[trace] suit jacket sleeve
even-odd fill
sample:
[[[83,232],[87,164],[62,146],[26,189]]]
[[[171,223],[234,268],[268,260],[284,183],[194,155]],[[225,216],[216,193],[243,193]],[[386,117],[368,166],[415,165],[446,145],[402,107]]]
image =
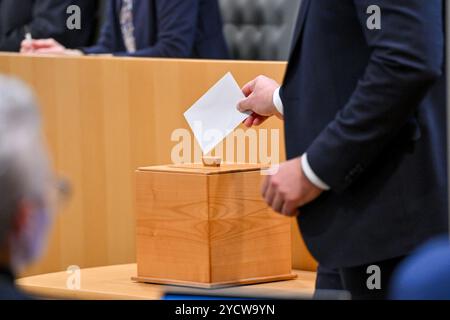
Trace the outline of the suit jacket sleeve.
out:
[[[368,45],[372,51],[365,73],[357,85],[350,99],[333,120],[319,135],[307,151],[309,162],[313,171],[335,191],[340,192],[350,186],[356,179],[382,152],[383,148],[399,131],[413,115],[415,110],[436,79],[441,76],[444,58],[443,5],[442,0],[415,0],[401,1],[383,0],[375,1],[381,9],[381,30],[369,30],[366,24],[368,17],[367,8],[375,2],[373,0],[353,0]],[[389,154],[384,159],[388,161]]]
[[[66,22],[67,16],[66,11],[67,7],[71,4],[71,0],[58,1],[48,0],[33,1],[32,15],[32,19],[28,25],[33,38],[39,39],[46,38],[53,38],[58,41],[62,41],[64,37],[63,37],[66,30]],[[21,43],[25,36],[25,26],[20,26],[20,27],[9,31],[8,33],[0,45],[1,50],[15,51],[19,51]]]
[[[99,54],[112,53],[117,50],[118,37],[121,37],[121,34],[117,32],[115,27],[118,23],[118,18],[116,15],[116,0],[109,0],[107,4],[106,15],[104,24],[103,24],[99,38],[97,42],[94,46],[80,49],[86,54]]]
[[[153,46],[141,49],[131,54],[124,52],[115,53],[120,56],[151,57],[160,57],[185,58],[190,57],[192,52],[196,35],[199,10],[199,0],[155,0],[156,8],[157,40]]]

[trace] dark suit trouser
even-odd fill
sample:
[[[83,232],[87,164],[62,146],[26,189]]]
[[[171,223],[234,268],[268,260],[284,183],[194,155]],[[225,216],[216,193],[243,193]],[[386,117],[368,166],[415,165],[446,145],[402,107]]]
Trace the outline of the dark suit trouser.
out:
[[[343,287],[341,277],[339,271],[340,270],[327,268],[320,265],[319,266],[317,270],[316,286],[316,290],[343,290]]]
[[[346,268],[339,269],[343,285],[343,289],[350,292],[353,300],[383,300],[387,299],[389,290],[390,281],[394,272],[398,266],[404,259],[405,257],[391,259],[356,267]],[[374,273],[371,269],[368,271],[369,266],[378,266],[380,270],[380,280],[381,288],[370,289],[369,286],[375,284],[376,282],[373,277]]]

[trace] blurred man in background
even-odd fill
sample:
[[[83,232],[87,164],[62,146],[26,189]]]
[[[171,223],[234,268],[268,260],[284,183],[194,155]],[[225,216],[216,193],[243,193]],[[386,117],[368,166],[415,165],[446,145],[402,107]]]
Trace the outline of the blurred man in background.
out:
[[[18,81],[0,76],[0,191],[0,255],[0,300],[9,299],[27,299],[26,295],[20,292],[14,285],[15,276],[25,267],[39,257],[46,241],[47,232],[52,220],[52,212],[53,202],[56,190],[47,153],[42,140],[40,120],[34,97],[28,88]]]
[[[228,53],[222,29],[222,20],[217,0],[150,0],[146,1],[126,0],[109,0],[105,22],[99,39],[96,45],[92,47],[78,49],[74,47],[66,46],[54,39],[47,39],[22,42],[22,53],[72,55],[95,54],[113,54],[119,56],[150,57],[195,58],[222,59],[227,57]]]
[[[71,47],[88,46],[92,41],[95,33],[96,17],[96,12],[98,5],[98,1],[88,0],[11,0],[0,0],[0,51],[7,51],[16,52],[20,51],[21,43],[28,33],[32,38],[53,38],[65,45]],[[67,12],[67,8],[72,5],[77,5],[81,10],[82,17],[81,30],[71,30],[67,28],[66,22],[70,15]]]

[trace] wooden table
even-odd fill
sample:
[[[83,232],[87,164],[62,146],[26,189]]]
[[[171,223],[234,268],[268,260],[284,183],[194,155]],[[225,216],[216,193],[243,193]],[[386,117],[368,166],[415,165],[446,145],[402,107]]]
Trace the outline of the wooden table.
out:
[[[137,274],[137,268],[136,264],[128,264],[126,265],[120,265],[86,269],[81,269],[81,286],[80,290],[72,290],[68,289],[66,283],[70,274],[66,272],[61,272],[41,275],[19,279],[18,284],[22,289],[31,294],[45,298],[54,299],[110,300],[157,300],[162,298],[164,293],[168,290],[178,290],[178,288],[157,285],[137,283],[130,279]],[[244,293],[260,293],[269,294],[275,296],[310,296],[313,294],[316,276],[315,272],[295,271],[298,276],[295,280],[284,281],[234,288],[215,290],[216,293],[239,292]]]

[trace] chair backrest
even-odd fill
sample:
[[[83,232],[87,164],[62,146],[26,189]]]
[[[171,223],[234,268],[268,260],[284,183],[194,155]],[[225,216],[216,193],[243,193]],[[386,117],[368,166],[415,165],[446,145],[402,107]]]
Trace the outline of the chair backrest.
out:
[[[301,0],[219,0],[224,23],[224,31],[230,52],[232,59],[255,60],[287,60],[289,53],[294,28]]]
[[[289,54],[293,32],[301,0],[219,0],[223,18],[224,26],[224,32],[229,49],[231,58],[239,60],[287,60]],[[107,0],[95,0],[99,2],[98,26],[97,37],[104,19]]]

